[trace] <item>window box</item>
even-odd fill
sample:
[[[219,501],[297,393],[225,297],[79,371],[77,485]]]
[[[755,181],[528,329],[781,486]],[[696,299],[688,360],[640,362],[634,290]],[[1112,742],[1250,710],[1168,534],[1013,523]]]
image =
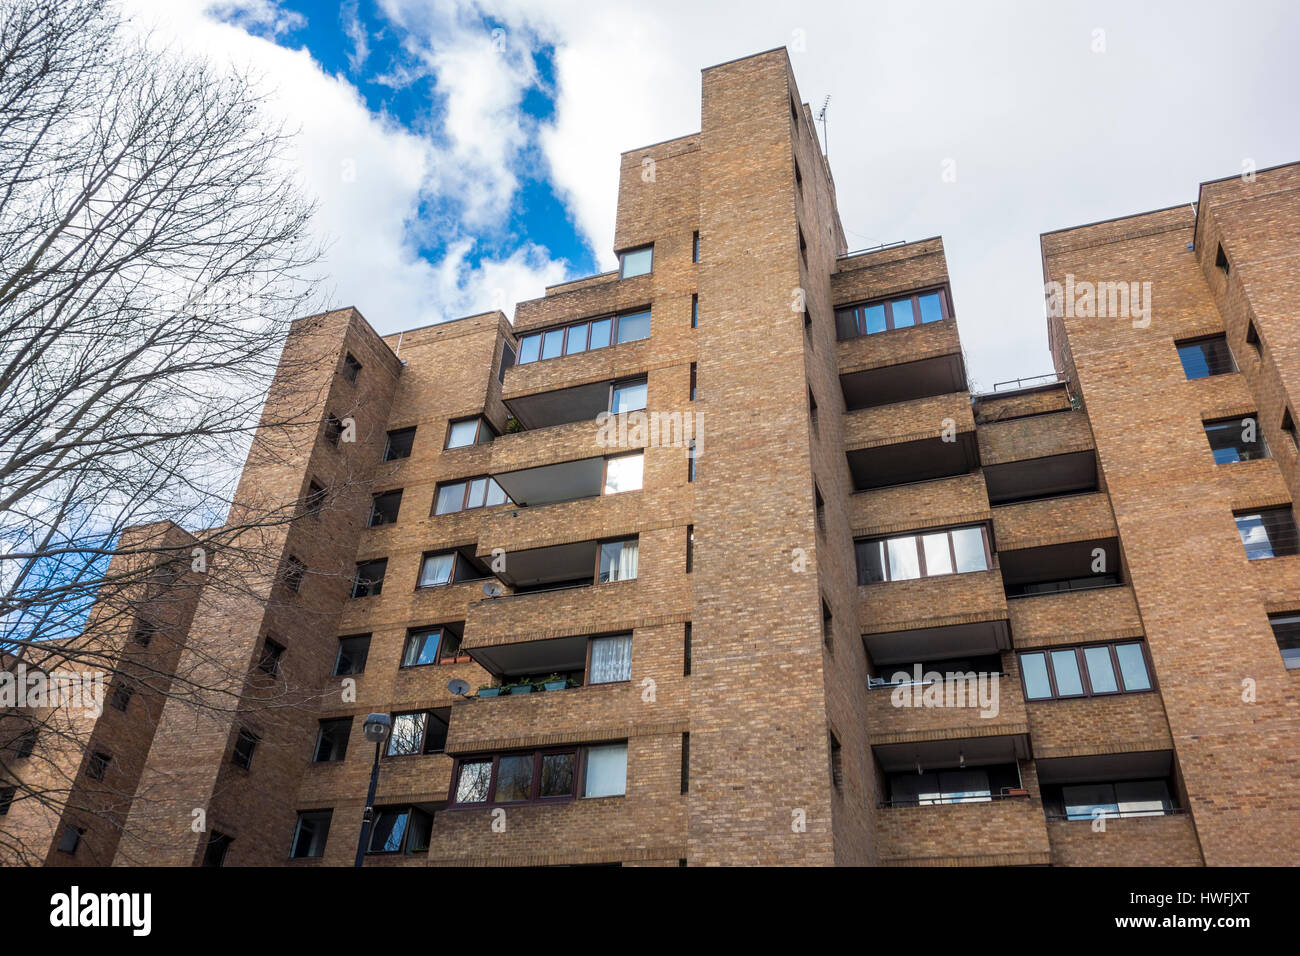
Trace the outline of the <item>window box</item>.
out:
[[[544,691],[562,690],[568,688],[569,682],[567,678],[558,678],[553,680],[546,680],[541,683],[541,686]]]
[[[503,689],[500,687],[480,687],[477,693],[477,696],[483,698],[494,698],[500,695]]]
[[[532,693],[533,685],[529,683],[527,684],[522,684],[511,686],[508,691],[511,695]]]

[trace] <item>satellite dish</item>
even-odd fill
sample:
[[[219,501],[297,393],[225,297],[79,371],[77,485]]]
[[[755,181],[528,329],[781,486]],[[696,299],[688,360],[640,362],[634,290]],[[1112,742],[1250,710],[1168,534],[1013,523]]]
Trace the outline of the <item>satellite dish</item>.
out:
[[[482,592],[490,598],[498,598],[503,592],[503,587],[497,582],[493,580],[484,583],[482,586]]]
[[[450,681],[447,686],[447,690],[452,694],[458,696],[465,696],[471,687],[468,682],[462,679],[457,678]]]

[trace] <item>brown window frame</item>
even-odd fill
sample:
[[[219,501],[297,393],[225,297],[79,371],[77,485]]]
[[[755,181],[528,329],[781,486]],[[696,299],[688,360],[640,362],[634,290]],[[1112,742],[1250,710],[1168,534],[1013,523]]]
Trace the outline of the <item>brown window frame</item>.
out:
[[[418,566],[415,590],[418,591],[450,586],[459,583],[465,583],[484,580],[495,576],[489,571],[485,574],[474,563],[462,553],[460,548],[453,548],[422,552]],[[423,568],[425,563],[430,557],[446,555],[451,554],[453,558],[449,579],[443,583],[423,585],[419,583],[423,576]],[[457,581],[457,577],[462,561],[466,562],[477,576],[472,578],[467,578]]]
[[[413,452],[415,432],[418,426],[411,426],[403,428],[387,430],[383,461],[401,461],[410,458]],[[408,434],[412,437],[410,447],[405,455],[397,456],[391,456],[393,435],[404,436]]]
[[[587,353],[626,344],[646,340],[651,336],[619,342],[619,328],[622,319],[648,315],[653,323],[652,307],[648,305],[640,308],[625,309],[615,313],[598,315],[579,321],[530,331],[519,336],[520,351],[522,356],[525,342],[534,338],[538,339],[537,357],[526,362],[520,361],[516,364],[534,364]],[[590,328],[593,324],[606,321],[610,323],[609,343],[591,348]],[[559,354],[547,357],[543,355],[545,335],[562,331]],[[584,347],[574,352],[569,352],[570,338],[580,331]]]
[[[454,631],[447,623],[420,627],[408,628],[402,646],[402,653],[399,662],[399,671],[410,671],[425,667],[440,666],[455,663],[460,651],[463,635]],[[437,656],[435,660],[422,663],[406,664],[407,650],[411,640],[419,636],[427,636],[435,632],[439,633],[438,640]],[[452,644],[451,653],[446,653],[448,643]],[[446,640],[447,636],[452,637],[451,643]]]
[[[862,586],[945,577],[965,573],[980,573],[958,571],[952,532],[974,528],[978,528],[981,533],[986,566],[983,571],[993,570],[994,566],[989,526],[985,523],[977,523],[918,530],[913,532],[875,536],[854,540],[854,551],[858,574],[858,585]],[[888,575],[883,581],[863,581],[863,566],[859,556],[859,546],[882,542],[905,537],[917,538],[918,576],[912,578],[894,579]],[[949,554],[954,570],[931,575],[926,572],[925,551],[919,539],[939,533],[947,533]],[[888,551],[886,547],[885,552],[885,571],[889,574]]]
[[[400,510],[404,489],[396,488],[372,494],[372,504],[367,524],[368,529],[396,523]],[[391,520],[380,517],[378,521],[374,520],[381,514],[376,510],[379,499],[396,496],[397,505]]]
[[[446,754],[446,735],[441,750],[427,750],[429,737],[430,719],[437,719],[449,727],[450,707],[427,707],[417,709],[391,712],[390,717],[394,728],[399,717],[423,713],[426,717],[418,746],[413,752],[391,753],[389,749],[394,738],[391,733],[383,749],[382,754],[383,759],[398,759],[406,757],[416,757]],[[438,715],[446,713],[446,719]]]
[[[949,287],[945,284],[875,298],[835,308],[837,339],[844,341],[854,338],[919,327],[925,325],[934,325],[954,318]],[[923,322],[918,299],[935,293],[939,295],[940,306],[942,318],[936,322]],[[903,299],[911,301],[915,320],[911,325],[895,326],[892,303]],[[884,305],[886,326],[880,331],[868,332],[864,309]],[[853,311],[853,322],[856,334],[846,338],[840,338],[840,315],[848,311]]]
[[[590,744],[560,746],[458,755],[453,765],[446,810],[468,810],[497,807],[562,804],[587,799],[581,796],[585,785],[587,751],[593,747],[623,743],[626,747],[627,741],[610,741]],[[499,801],[495,800],[501,758],[532,756],[533,766],[529,796],[526,800]],[[573,786],[570,794],[540,797],[542,757],[559,754],[574,754]],[[460,803],[456,798],[460,774],[464,764],[483,761],[492,760],[487,795],[485,801]]]
[[[372,633],[365,633],[340,635],[338,639],[339,645],[336,651],[335,661],[330,676],[355,676],[365,672],[372,637]],[[343,653],[343,642],[349,640],[357,640],[365,638],[365,649],[361,657],[361,669],[342,672],[338,669]]]
[[[350,595],[353,599],[379,596],[382,592],[387,569],[387,557],[357,562],[355,567],[353,585]],[[383,562],[383,575],[376,580],[370,580],[364,593],[359,593],[361,568],[365,566],[377,564]]]
[[[481,444],[488,444],[501,435],[482,414],[449,419],[444,439],[443,450],[454,450],[475,447]],[[450,446],[450,442],[452,431],[455,426],[470,421],[476,421],[477,425],[473,442],[464,445]],[[483,441],[484,430],[492,436]]]
[[[457,514],[467,511],[515,505],[513,501],[491,474],[482,474],[436,483],[430,514],[431,518]],[[461,505],[453,510],[438,512],[438,505],[444,488],[448,488],[462,484],[464,488],[461,498]],[[470,493],[473,483],[481,480],[492,483],[484,486],[483,504],[469,505]],[[495,485],[506,498],[503,502],[487,504],[488,494],[491,485]]]
[[[1023,700],[1027,703],[1036,703],[1041,701],[1072,700],[1094,697],[1108,697],[1136,695],[1157,692],[1155,672],[1144,640],[1122,640],[1116,641],[1064,646],[1048,646],[1026,649],[1016,652]],[[1097,691],[1092,688],[1085,650],[1102,647],[1107,648],[1117,687],[1115,691]],[[1117,647],[1135,645],[1139,647],[1148,680],[1149,687],[1128,690],[1118,658]],[[1082,692],[1078,694],[1060,694],[1051,654],[1066,651],[1074,652],[1079,673]],[[1022,660],[1025,655],[1042,654],[1047,668],[1050,696],[1030,698]]]

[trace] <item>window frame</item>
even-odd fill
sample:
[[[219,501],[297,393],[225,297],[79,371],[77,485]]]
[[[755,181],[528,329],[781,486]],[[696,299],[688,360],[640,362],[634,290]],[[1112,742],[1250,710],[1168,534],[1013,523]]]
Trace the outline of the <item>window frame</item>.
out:
[[[241,726],[236,735],[235,741],[231,751],[231,763],[235,766],[251,773],[251,765],[261,738],[257,734]],[[247,742],[247,757],[241,757],[241,744]]]
[[[1217,467],[1271,458],[1272,452],[1264,434],[1259,415],[1253,412],[1246,415],[1203,420],[1202,424],[1212,455],[1218,451],[1211,438],[1211,429],[1217,430],[1235,428],[1235,434],[1239,436],[1245,422],[1253,420],[1256,433],[1256,444],[1262,453],[1245,459],[1240,456],[1240,450],[1237,458],[1231,461],[1220,462],[1215,456],[1215,463]]]
[[[640,338],[623,341],[619,339],[621,320],[645,315],[653,323],[653,308],[648,306],[595,316],[579,321],[532,330],[519,336],[519,355],[523,356],[525,343],[535,339],[537,343],[537,357],[525,361],[519,360],[517,364],[522,365],[564,358],[650,339],[650,332]],[[591,327],[600,322],[610,322],[608,342],[595,348],[591,347]],[[544,339],[546,334],[561,332],[559,354],[549,356],[544,355]],[[570,351],[570,339],[576,334],[581,334],[583,345],[581,349]]]
[[[953,532],[977,528],[980,532],[986,566],[981,571],[994,570],[993,554],[990,532],[987,523],[978,523],[919,530],[914,532],[871,537],[854,540],[854,550],[857,567],[858,587],[942,577],[965,573],[979,573],[979,571],[965,572],[957,570],[958,565]],[[864,580],[864,567],[859,550],[861,546],[883,543],[902,538],[913,538],[916,544],[918,576],[906,578],[894,578],[889,567],[889,555],[887,543],[884,550],[886,578],[880,581]],[[948,552],[953,570],[934,574],[926,573],[925,549],[921,538],[944,533],[947,538]]]
[[[442,517],[487,508],[510,506],[516,504],[490,474],[481,474],[468,477],[436,483],[430,513],[430,517]],[[439,512],[438,507],[444,488],[451,488],[457,485],[463,485],[460,506],[453,510]],[[483,504],[469,505],[471,490],[476,481],[485,481],[483,497]],[[492,486],[496,487],[505,498],[503,502],[488,504],[488,498]]]
[[[289,859],[321,859],[325,854],[325,849],[332,823],[333,808],[298,811],[289,855]],[[316,854],[307,853],[301,854],[294,853],[298,846],[305,817],[324,817],[324,830],[320,837],[320,852]]]
[[[947,283],[909,291],[901,291],[892,295],[875,297],[856,303],[835,308],[837,341],[847,341],[855,338],[929,325],[935,325],[952,319],[951,295]],[[926,322],[921,319],[920,297],[939,294],[941,320]],[[911,300],[915,321],[909,325],[896,326],[894,322],[893,303],[905,299]],[[874,332],[868,332],[864,309],[876,306],[883,306],[885,311],[885,328]],[[841,336],[841,315],[850,310],[853,314],[853,324],[856,334],[852,336]]]
[[[372,528],[395,524],[400,514],[400,510],[404,488],[396,488],[372,494],[372,503],[366,528]],[[393,515],[391,519],[382,517],[377,507],[381,498],[388,498],[396,496],[396,506],[392,509]],[[375,520],[378,515],[380,520]]]
[[[350,745],[350,741],[354,720],[352,716],[325,718],[318,719],[318,732],[312,755],[311,764],[326,763],[342,763],[345,759]],[[342,752],[336,757],[323,759],[319,756],[322,741],[325,735],[326,725],[346,725],[346,731],[343,735],[342,744]]]
[[[587,773],[586,753],[594,747],[622,744],[627,747],[628,742],[615,740],[590,743],[519,749],[458,755],[453,763],[446,810],[470,810],[495,807],[562,804],[589,799],[605,799],[626,796],[626,784],[624,794],[601,797],[584,797],[582,793],[585,788]],[[504,758],[530,756],[534,759],[528,799],[523,800],[499,801],[495,799],[499,776],[500,761]],[[542,760],[545,756],[571,753],[574,758],[573,785],[569,794],[540,796]],[[462,803],[457,801],[457,790],[463,765],[491,759],[487,794],[484,801]]]
[[[435,750],[428,750],[431,720],[437,719],[449,730],[450,707],[427,707],[421,709],[397,711],[390,712],[392,727],[396,728],[398,718],[413,715],[424,715],[425,719],[421,730],[419,743],[413,751],[394,753],[390,751],[394,735],[390,734],[381,754],[384,759],[393,759],[407,757],[418,757],[445,754],[447,736],[444,732],[442,748]]]
[[[341,372],[346,381],[353,383],[357,381],[360,373],[364,367],[355,357],[351,352],[345,352]]]
[[[1300,554],[1300,526],[1291,505],[1283,505],[1232,512],[1245,555],[1249,561],[1266,560]],[[1242,528],[1239,519],[1258,517],[1267,537],[1270,554],[1253,554],[1241,534]],[[1263,519],[1265,515],[1286,515],[1290,522],[1290,535],[1289,540],[1285,535],[1280,541],[1282,547],[1288,549],[1279,551],[1278,544],[1269,532],[1268,526]]]
[[[418,805],[410,804],[394,804],[374,807],[375,821],[383,813],[402,814],[406,817],[399,848],[393,850],[381,849],[374,849],[373,842],[379,831],[373,824],[368,837],[368,842],[364,852],[364,856],[403,856],[429,852],[429,846],[413,849],[409,846],[413,829],[412,824],[415,813],[426,817],[431,832],[434,814]]]
[[[1186,381],[1197,381],[1207,378],[1211,378],[1224,374],[1232,374],[1240,371],[1240,366],[1228,341],[1225,333],[1213,333],[1208,335],[1196,336],[1184,339],[1174,340],[1175,350]],[[1226,352],[1230,368],[1219,371],[1214,371],[1208,357],[1202,352],[1208,374],[1194,377],[1188,374],[1187,366],[1182,354],[1184,348],[1196,346],[1209,341],[1221,342]]]
[[[103,781],[112,762],[112,756],[104,751],[91,751],[87,758],[86,775],[90,780]]]
[[[619,262],[618,279],[636,278],[653,274],[654,270],[654,243],[648,243],[621,250],[618,254]],[[650,257],[649,266],[645,271],[631,275],[626,275],[626,260],[628,256],[645,251],[649,252]]]
[[[1300,670],[1300,611],[1274,612],[1268,615],[1268,621],[1285,670]],[[1284,630],[1281,634],[1278,629],[1279,624],[1285,626],[1293,623],[1297,626],[1294,635]],[[1285,648],[1283,646],[1283,639],[1296,643],[1296,648]],[[1285,651],[1293,649],[1297,652],[1293,659],[1288,659]]]
[[[1060,700],[1072,700],[1096,697],[1114,697],[1153,693],[1158,690],[1155,674],[1145,640],[1130,640],[1115,641],[1063,646],[1048,645],[1041,647],[1028,648],[1017,652],[1016,658],[1023,698],[1026,703],[1033,703]],[[1085,651],[1091,648],[1107,648],[1117,688],[1113,691],[1098,691],[1093,689]],[[1148,681],[1147,688],[1128,689],[1119,660],[1118,647],[1135,645],[1139,648]],[[1079,670],[1081,694],[1060,694],[1056,676],[1056,667],[1052,660],[1052,653],[1074,651],[1076,666]],[[1022,658],[1028,655],[1042,655],[1045,663],[1050,692],[1048,696],[1030,697]]]
[[[351,595],[353,599],[379,596],[382,592],[383,584],[386,577],[387,563],[387,557],[356,562],[353,585]],[[361,568],[381,564],[383,572],[377,580],[368,579],[368,584],[365,590],[361,594]]]
[[[410,458],[413,452],[414,437],[418,426],[412,426],[403,428],[388,430],[386,434],[386,442],[382,460],[386,462],[393,461],[400,461]],[[404,436],[410,434],[410,445],[405,455],[397,456],[392,455],[392,442],[395,435]]]
[[[338,637],[339,646],[336,652],[336,657],[331,676],[354,676],[364,673],[368,658],[372,633],[367,633],[342,635]],[[361,656],[360,669],[341,672],[338,668],[343,655],[343,642],[349,640],[357,640],[365,638],[365,647]]]
[[[264,637],[256,666],[257,670],[267,676],[274,678],[280,675],[282,660],[287,648],[269,634]]]
[[[460,654],[462,636],[449,628],[445,623],[423,627],[408,628],[402,647],[402,653],[399,663],[398,671],[408,671],[424,667],[441,666],[454,663]],[[435,660],[407,664],[408,649],[413,639],[418,638],[426,639],[436,632],[438,643]],[[451,653],[446,653],[448,644],[451,644]],[[446,640],[449,635],[452,639],[450,642]]]
[[[448,450],[454,450],[462,448],[468,448],[490,443],[501,435],[482,414],[448,420],[443,449]],[[457,426],[471,421],[476,423],[474,440],[468,444],[450,445],[453,429]],[[485,432],[491,437],[483,438]]]
[[[592,578],[593,586],[598,586],[604,584],[615,584],[630,581],[639,580],[640,572],[639,533],[609,538],[604,538],[596,540],[594,567]],[[623,578],[607,581],[600,581],[601,558],[604,545],[618,543],[625,543],[629,541],[637,541],[637,573],[636,577]]]

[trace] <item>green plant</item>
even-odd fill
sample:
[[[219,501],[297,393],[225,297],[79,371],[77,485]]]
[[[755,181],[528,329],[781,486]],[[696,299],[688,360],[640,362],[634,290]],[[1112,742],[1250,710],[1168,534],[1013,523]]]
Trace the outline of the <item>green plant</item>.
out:
[[[521,423],[513,416],[508,418],[505,424],[505,432],[509,434],[521,432],[525,430]]]

